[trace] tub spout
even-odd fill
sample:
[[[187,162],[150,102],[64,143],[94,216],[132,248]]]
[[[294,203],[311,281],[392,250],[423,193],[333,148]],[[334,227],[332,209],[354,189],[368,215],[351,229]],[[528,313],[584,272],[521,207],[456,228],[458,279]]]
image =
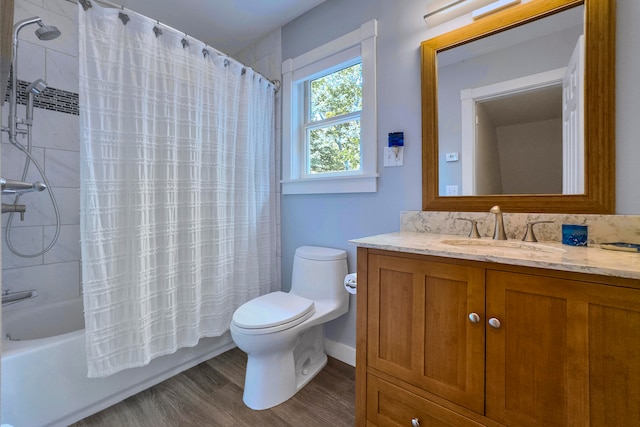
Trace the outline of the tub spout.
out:
[[[38,295],[37,291],[33,290],[11,292],[7,289],[2,291],[2,306],[12,304],[23,300],[37,297]]]
[[[26,207],[25,205],[15,204],[8,204],[2,203],[1,210],[2,214],[3,213],[15,212],[20,213],[20,217],[21,221],[24,221],[24,216],[26,211]]]

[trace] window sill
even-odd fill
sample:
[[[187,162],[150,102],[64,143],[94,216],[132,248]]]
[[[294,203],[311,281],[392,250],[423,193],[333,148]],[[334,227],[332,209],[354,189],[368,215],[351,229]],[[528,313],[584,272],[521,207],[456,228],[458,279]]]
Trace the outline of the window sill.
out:
[[[377,178],[379,174],[373,175],[339,176],[305,179],[282,181],[282,195],[295,194],[323,194],[354,193],[377,192]]]

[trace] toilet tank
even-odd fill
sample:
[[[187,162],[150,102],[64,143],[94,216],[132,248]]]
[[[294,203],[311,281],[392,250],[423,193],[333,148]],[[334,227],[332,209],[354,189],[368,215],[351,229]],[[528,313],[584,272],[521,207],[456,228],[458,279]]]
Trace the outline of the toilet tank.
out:
[[[344,278],[347,274],[347,253],[343,250],[311,246],[303,246],[296,250],[293,263],[291,293],[314,300],[325,300],[329,299],[339,301],[348,299],[348,294],[344,288]]]

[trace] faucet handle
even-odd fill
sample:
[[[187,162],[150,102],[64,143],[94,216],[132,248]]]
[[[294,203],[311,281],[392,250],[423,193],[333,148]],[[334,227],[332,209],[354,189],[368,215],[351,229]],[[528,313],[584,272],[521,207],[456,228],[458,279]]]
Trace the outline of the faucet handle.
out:
[[[537,224],[548,223],[552,223],[555,221],[535,221],[527,223],[527,226],[525,234],[522,240],[526,242],[536,242],[538,241],[534,233],[534,231],[533,226]]]
[[[480,234],[479,234],[477,226],[477,222],[476,220],[458,217],[456,220],[460,220],[470,222],[471,224],[471,228],[468,237],[473,238],[481,238]]]

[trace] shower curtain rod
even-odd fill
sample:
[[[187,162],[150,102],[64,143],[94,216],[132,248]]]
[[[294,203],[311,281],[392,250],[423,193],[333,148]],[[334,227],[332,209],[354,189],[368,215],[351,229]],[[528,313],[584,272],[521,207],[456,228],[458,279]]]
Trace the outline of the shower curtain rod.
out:
[[[183,45],[186,41],[186,38],[190,38],[204,44],[207,51],[211,50],[219,56],[223,56],[229,60],[234,62],[247,68],[251,68],[246,65],[213,47],[193,37],[182,31],[176,29],[157,20],[156,21],[157,25],[161,26],[177,33],[181,33],[185,35],[185,39],[183,39]],[[104,6],[120,9],[124,11],[127,10],[140,15],[139,13],[130,9],[124,7],[124,5],[114,3],[107,0],[66,0],[75,4],[81,3],[85,11],[91,7],[91,1],[93,1]],[[280,80],[273,80],[269,79],[261,73],[253,70],[255,72],[262,78],[268,81],[274,88],[275,92],[279,91],[281,84]],[[122,24],[126,25],[125,20]],[[154,18],[147,18],[152,20]]]

